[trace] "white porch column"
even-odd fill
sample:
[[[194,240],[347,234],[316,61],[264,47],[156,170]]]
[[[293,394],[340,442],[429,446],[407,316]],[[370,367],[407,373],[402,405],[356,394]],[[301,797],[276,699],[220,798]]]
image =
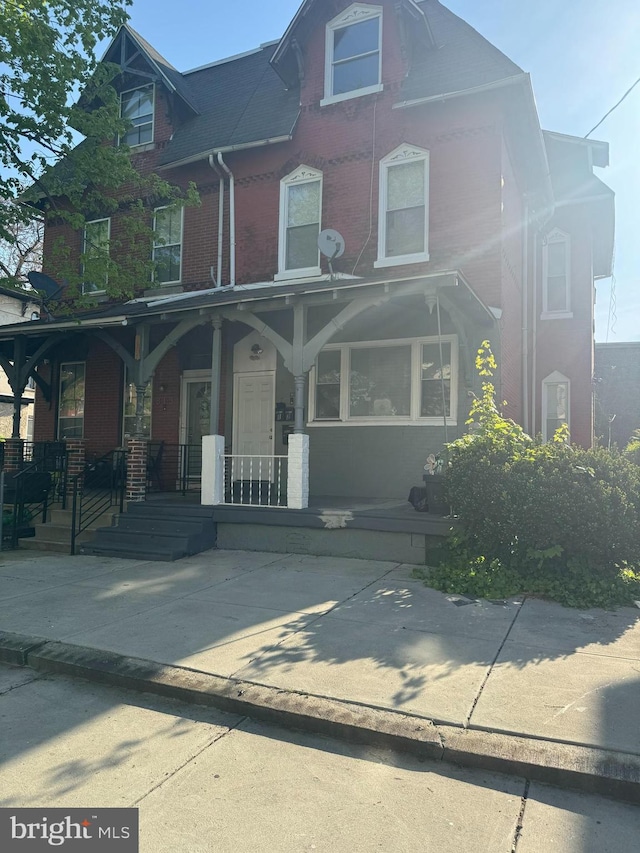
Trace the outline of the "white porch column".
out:
[[[308,508],[309,500],[309,438],[307,434],[294,433],[289,436],[288,443],[288,468],[287,491],[287,508],[300,509]]]
[[[216,505],[224,503],[224,459],[225,437],[218,435],[204,435],[202,439],[201,505]]]

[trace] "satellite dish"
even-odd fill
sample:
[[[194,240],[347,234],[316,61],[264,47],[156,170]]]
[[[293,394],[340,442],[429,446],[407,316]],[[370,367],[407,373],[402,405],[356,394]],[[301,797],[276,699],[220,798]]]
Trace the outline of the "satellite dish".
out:
[[[43,273],[36,271],[30,271],[27,275],[27,279],[34,289],[44,295],[43,298],[46,301],[54,298],[60,294],[63,289],[55,280]]]
[[[344,254],[345,246],[345,242],[343,237],[338,231],[331,229],[325,229],[319,233],[317,244],[320,252],[328,258],[330,262],[339,258]]]

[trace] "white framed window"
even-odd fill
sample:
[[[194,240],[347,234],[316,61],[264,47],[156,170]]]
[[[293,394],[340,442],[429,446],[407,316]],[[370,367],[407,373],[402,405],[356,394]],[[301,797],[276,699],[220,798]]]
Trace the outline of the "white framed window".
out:
[[[181,279],[182,249],[183,235],[183,207],[163,207],[155,210],[153,227],[154,231],[153,258],[154,266],[154,280],[161,284],[168,284],[179,283]]]
[[[128,370],[125,365],[124,376],[123,430],[123,437],[135,435],[136,420],[137,392],[135,383],[130,379]],[[152,388],[153,380],[147,384],[144,397],[143,437],[151,439],[152,401]]]
[[[327,24],[326,31],[325,66],[325,96],[320,105],[325,105],[360,96],[382,91],[381,73],[382,61],[382,6],[355,3]]]
[[[379,202],[378,257],[374,264],[375,268],[428,261],[429,195],[429,151],[405,144],[396,149],[380,162],[379,179]]]
[[[455,425],[457,420],[458,345],[456,336],[448,335],[441,338],[417,338],[382,341],[330,344],[320,353],[310,376],[310,421],[315,425],[413,424],[418,425],[441,425],[445,416],[449,425]]]
[[[134,147],[152,142],[154,135],[154,110],[155,90],[154,83],[145,86],[125,91],[120,94],[120,117],[131,123],[131,127],[124,135],[119,138],[119,143]]]
[[[543,441],[550,441],[559,427],[566,423],[570,430],[570,380],[562,374],[555,371],[544,379],[542,383],[542,411]]]
[[[279,268],[276,280],[317,276],[321,275],[320,262],[320,255],[317,242],[321,224],[323,176],[321,172],[306,166],[302,166],[281,180],[280,189]]]
[[[69,362],[60,364],[60,373],[58,407],[58,438],[62,440],[72,438],[83,438],[84,432],[85,384],[85,362]]]
[[[543,319],[562,319],[571,318],[570,283],[570,236],[559,229],[554,229],[545,237],[543,245]]]
[[[86,221],[83,234],[82,289],[82,294],[99,293],[105,292],[108,280],[109,249],[111,220],[108,218]]]

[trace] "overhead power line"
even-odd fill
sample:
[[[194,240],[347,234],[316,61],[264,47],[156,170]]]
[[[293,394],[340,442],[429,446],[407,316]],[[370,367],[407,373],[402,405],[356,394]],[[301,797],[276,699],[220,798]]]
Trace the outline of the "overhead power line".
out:
[[[625,93],[622,97],[605,115],[584,137],[586,139],[614,112],[623,102],[638,84],[640,84],[640,76],[633,84]]]

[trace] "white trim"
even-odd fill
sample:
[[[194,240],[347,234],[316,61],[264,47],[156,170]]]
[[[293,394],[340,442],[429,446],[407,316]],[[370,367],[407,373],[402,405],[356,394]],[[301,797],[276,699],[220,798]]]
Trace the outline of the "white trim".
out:
[[[383,6],[354,3],[336,17],[327,23],[325,33],[325,77],[324,98],[319,102],[322,106],[382,91],[382,86]],[[361,88],[338,94],[333,94],[334,47],[335,41],[334,36],[336,31],[366,20],[371,20],[376,18],[379,20],[378,35],[378,79],[377,83]]]
[[[156,244],[154,235],[152,250],[152,260],[155,265],[155,250],[177,245],[180,245],[180,262],[179,279],[171,280],[161,282],[157,282],[156,273],[154,268],[153,279],[160,287],[182,283],[183,248],[184,244],[184,207],[181,206],[178,208],[171,205],[164,205],[154,209],[153,228],[154,233],[157,229],[156,224],[158,211],[170,209],[175,211],[179,210],[180,220],[180,244],[174,243]]]
[[[132,151],[144,150],[144,146],[153,146],[155,138],[155,124],[156,102],[156,84],[152,82],[126,90],[122,90],[119,94],[119,115],[122,119],[122,96],[134,91],[151,88],[152,92],[151,135],[151,139],[144,142],[131,145],[125,142]],[[118,136],[118,146],[122,144],[124,137]]]
[[[380,161],[379,168],[379,199],[378,222],[378,257],[374,264],[375,268],[404,265],[414,263],[420,263],[429,261],[429,173],[430,155],[429,151],[409,144],[401,144]],[[424,163],[424,208],[425,216],[424,251],[400,256],[386,256],[388,188],[388,172],[391,167],[397,166],[418,161]]]
[[[86,256],[87,242],[87,226],[96,224],[102,222],[107,222],[107,257],[110,252],[111,226],[111,217],[104,217],[99,219],[85,221],[83,232],[83,249],[82,254]],[[108,269],[105,273],[105,284],[103,288],[98,287],[94,290],[89,291],[85,291],[85,282],[83,281],[81,286],[83,295],[101,294],[106,292],[108,281]],[[83,262],[82,267],[82,274],[83,280],[85,275],[85,265]]]
[[[321,352],[336,351],[341,352],[340,373],[340,388],[339,419],[316,420],[316,364],[311,369],[309,375],[308,426],[433,426],[443,426],[443,416],[426,417],[420,416],[422,372],[421,374],[422,354],[421,348],[425,344],[438,344],[439,340],[451,346],[451,372],[450,413],[446,420],[448,426],[457,426],[459,360],[458,355],[458,336],[454,335],[433,336],[369,341],[353,341],[326,345]],[[350,354],[352,349],[380,348],[394,346],[404,346],[410,349],[411,376],[410,381],[410,414],[406,416],[389,417],[385,416],[354,417],[349,415],[349,382],[342,379],[350,376]]]
[[[317,252],[318,262],[317,266],[305,268],[286,268],[287,252],[289,187],[319,182],[318,234],[322,230],[323,172],[301,164],[297,169],[282,179],[280,183],[278,272],[274,277],[275,281],[303,278],[319,277],[321,273],[320,260],[320,251]]]
[[[543,246],[542,271],[542,311],[539,319],[570,319],[574,316],[571,311],[571,239],[569,234],[558,228],[553,228],[544,238]],[[564,307],[558,310],[550,310],[548,306],[549,300],[549,269],[548,246],[558,244],[562,242],[565,246],[565,302]]]
[[[567,398],[566,401],[566,422],[570,431],[571,427],[571,383],[569,378],[556,370],[542,380],[541,386],[542,390],[541,408],[542,410],[542,433],[543,441],[549,441],[554,437],[547,434],[548,405],[547,394],[548,387],[552,385],[565,385]]]

